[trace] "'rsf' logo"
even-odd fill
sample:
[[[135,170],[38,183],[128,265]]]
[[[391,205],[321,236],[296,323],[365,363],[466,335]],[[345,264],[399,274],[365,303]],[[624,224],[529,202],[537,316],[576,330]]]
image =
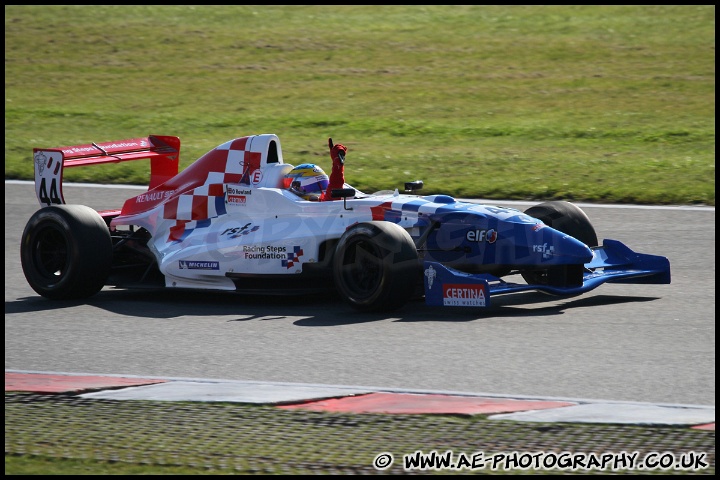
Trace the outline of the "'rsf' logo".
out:
[[[549,247],[547,243],[545,243],[541,245],[533,245],[532,249],[534,253],[542,253],[542,255],[543,259],[547,259],[553,256],[554,252],[554,246],[550,246]]]
[[[220,234],[221,236],[228,235],[232,239],[237,238],[244,235],[247,235],[260,229],[260,226],[254,225],[253,227],[252,223],[248,223],[241,227],[232,227],[224,229]]]

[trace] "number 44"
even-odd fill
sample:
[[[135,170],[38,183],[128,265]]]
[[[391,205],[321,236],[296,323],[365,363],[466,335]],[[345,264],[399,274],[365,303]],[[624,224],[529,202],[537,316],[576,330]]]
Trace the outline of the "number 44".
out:
[[[46,183],[46,179],[42,177],[39,192],[39,199],[42,203],[47,205],[56,204],[61,204],[63,203],[58,193],[57,184],[57,178],[52,178],[51,180],[49,196],[48,193]]]

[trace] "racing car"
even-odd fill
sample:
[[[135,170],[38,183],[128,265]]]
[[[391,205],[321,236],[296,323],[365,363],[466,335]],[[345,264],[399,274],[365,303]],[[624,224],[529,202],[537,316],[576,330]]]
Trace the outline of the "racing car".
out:
[[[332,188],[333,201],[310,200],[288,186],[288,178],[297,167],[284,161],[279,137],[274,134],[256,134],[233,139],[215,147],[179,172],[180,138],[173,136],[150,135],[146,137],[65,147],[33,149],[36,196],[40,205],[24,228],[21,244],[21,264],[28,283],[36,293],[51,300],[84,299],[106,287],[214,290],[279,295],[326,291],[335,293],[360,312],[397,310],[416,297],[431,306],[462,307],[489,307],[494,296],[534,290],[561,297],[572,297],[607,283],[670,284],[670,264],[666,257],[635,252],[619,241],[605,238],[601,244],[587,215],[575,203],[549,200],[524,210],[459,200],[447,194],[420,195],[423,181],[408,181],[399,189],[365,193],[343,181],[342,188]],[[143,160],[151,162],[148,190],[128,199],[117,209],[97,210],[85,205],[66,203],[63,192],[64,168]]]

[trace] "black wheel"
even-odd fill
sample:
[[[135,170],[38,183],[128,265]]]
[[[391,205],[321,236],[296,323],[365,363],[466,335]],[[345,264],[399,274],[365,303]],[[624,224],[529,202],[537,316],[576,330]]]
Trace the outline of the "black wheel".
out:
[[[82,205],[54,205],[42,208],[33,214],[23,232],[21,246],[21,261],[24,274],[30,286],[40,295],[53,300],[78,299],[89,297],[101,290],[109,274],[112,262],[112,243],[109,230],[101,216],[92,208]]]
[[[359,223],[349,228],[342,236],[336,248],[333,263],[334,277],[337,289],[343,299],[355,308],[362,311],[387,311],[396,309],[404,305],[413,295],[421,273],[417,250],[412,239],[406,230],[391,222],[380,221],[374,222]]]
[[[577,206],[569,202],[563,201],[548,201],[529,208],[523,213],[540,220],[548,226],[573,237],[591,247],[598,246],[598,240],[595,230],[585,212]],[[551,284],[554,276],[566,277],[563,271],[564,267],[559,266],[548,269],[522,272],[522,277],[530,284]]]
[[[595,231],[590,221],[585,212],[575,205],[569,202],[563,201],[548,201],[529,208],[524,213],[532,217],[540,220],[547,225],[565,234],[570,235],[586,244],[588,247],[594,247],[598,245],[598,239]]]

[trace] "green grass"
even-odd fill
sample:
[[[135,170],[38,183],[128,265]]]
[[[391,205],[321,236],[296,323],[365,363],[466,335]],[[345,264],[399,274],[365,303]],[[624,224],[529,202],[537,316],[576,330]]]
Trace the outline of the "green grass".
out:
[[[329,171],[328,136],[349,147],[346,180],[363,191],[392,189],[409,180],[423,179],[426,193],[447,193],[462,197],[634,203],[715,205],[715,6],[364,6],[14,6],[5,6],[5,179],[32,179],[32,147],[53,147],[116,140],[154,134],[179,136],[182,141],[181,169],[220,143],[248,134],[277,133],[287,163],[315,162]],[[67,170],[65,181],[148,184],[146,164]]]
[[[202,468],[192,467],[178,467],[154,465],[120,463],[91,460],[81,460],[35,456],[5,456],[5,475],[12,475],[197,475],[228,474],[228,472],[207,470]]]

